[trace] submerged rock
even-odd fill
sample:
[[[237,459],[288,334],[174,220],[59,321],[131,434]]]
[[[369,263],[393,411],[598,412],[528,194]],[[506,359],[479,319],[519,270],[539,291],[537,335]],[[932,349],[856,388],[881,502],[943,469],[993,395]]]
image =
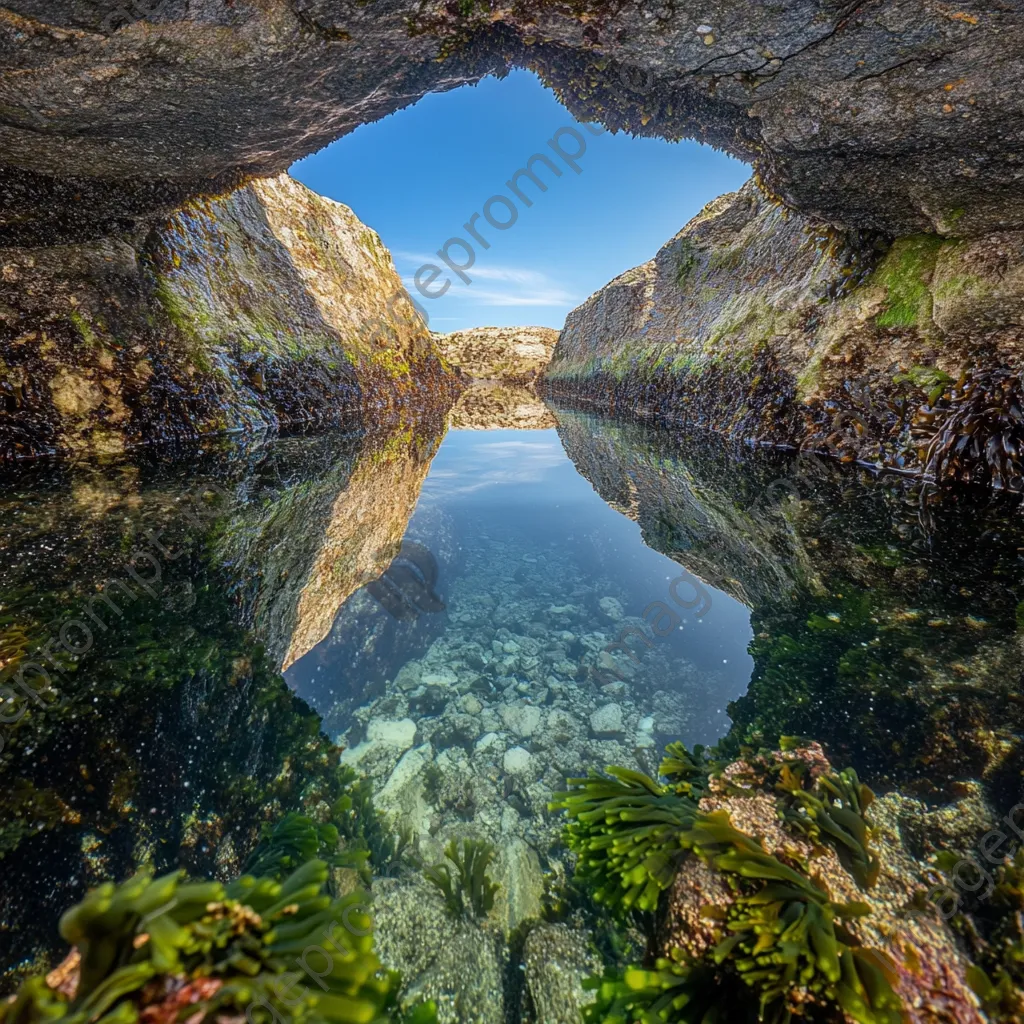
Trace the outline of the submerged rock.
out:
[[[625,728],[622,708],[617,704],[612,703],[600,708],[590,715],[590,727],[593,734],[599,738],[614,738],[622,735]]]
[[[586,935],[566,924],[554,923],[543,923],[532,929],[526,939],[524,950],[525,976],[528,994],[534,1014],[533,1019],[544,1024],[579,1024],[583,1007],[592,1003],[595,995],[582,989],[583,978],[601,974],[602,962],[591,946]]]
[[[401,971],[405,985],[401,997],[403,1006],[410,1006],[421,1000],[432,999],[438,1004],[438,1024],[505,1024],[504,981],[507,947],[500,935],[470,920],[456,920],[450,917],[436,888],[420,877],[381,879],[375,882],[373,904],[379,956],[387,967]]]

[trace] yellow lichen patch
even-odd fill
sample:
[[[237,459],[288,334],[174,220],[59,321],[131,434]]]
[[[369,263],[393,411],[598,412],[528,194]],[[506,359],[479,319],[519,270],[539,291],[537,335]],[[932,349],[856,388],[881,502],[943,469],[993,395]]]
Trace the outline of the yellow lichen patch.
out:
[[[81,420],[101,406],[104,401],[104,393],[86,374],[77,373],[67,367],[61,367],[50,381],[51,396],[54,406],[63,417],[72,420]]]

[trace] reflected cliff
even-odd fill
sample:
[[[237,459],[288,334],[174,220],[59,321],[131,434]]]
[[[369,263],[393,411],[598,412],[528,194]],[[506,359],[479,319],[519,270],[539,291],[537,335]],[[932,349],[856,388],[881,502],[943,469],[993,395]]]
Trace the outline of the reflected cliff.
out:
[[[449,413],[449,426],[454,430],[482,430],[505,429],[540,430],[553,428],[557,423],[553,413],[531,387],[490,381],[477,381],[464,391]]]
[[[103,879],[124,877],[142,863],[223,877],[237,872],[263,824],[292,809],[324,816],[346,787],[337,749],[322,733],[320,718],[283,682],[280,665],[317,642],[348,595],[386,571],[400,550],[402,535],[445,424],[428,419],[377,435],[330,434],[243,442],[219,440],[185,451],[84,464],[32,464],[6,473],[0,484],[0,662],[3,708],[0,730],[0,851],[6,875],[0,912],[0,960],[8,980],[32,959],[55,954],[57,913]]]
[[[729,707],[733,723],[728,745],[776,743],[780,735],[801,735],[824,741],[835,762],[852,764],[876,786],[894,785],[932,797],[949,797],[963,780],[984,778],[1000,802],[1019,800],[1024,712],[1021,678],[1024,578],[1024,524],[1016,499],[966,492],[937,499],[912,482],[892,474],[881,477],[822,458],[756,450],[711,436],[688,437],[559,410],[559,436],[576,467],[609,504],[639,522],[646,543],[749,607],[755,638],[750,649],[756,663],[748,692]]]

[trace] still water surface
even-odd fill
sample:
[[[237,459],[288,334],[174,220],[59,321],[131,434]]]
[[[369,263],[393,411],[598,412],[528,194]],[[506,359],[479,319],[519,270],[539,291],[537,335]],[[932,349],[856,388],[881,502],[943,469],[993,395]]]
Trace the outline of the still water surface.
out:
[[[746,449],[558,411],[556,429],[454,430],[423,422],[377,436],[334,435],[206,444],[198,449],[102,463],[35,465],[8,472],[0,485],[0,650],[5,682],[0,840],[4,871],[0,947],[8,990],[27,964],[59,960],[58,916],[89,887],[146,863],[226,878],[236,874],[264,824],[293,809],[328,819],[353,770],[373,783],[377,807],[410,834],[412,850],[431,863],[451,836],[474,835],[494,842],[508,893],[497,914],[510,929],[539,909],[540,878],[565,873],[567,858],[547,802],[566,777],[614,763],[653,770],[667,741],[774,744],[785,733],[819,738],[838,764],[853,764],[877,790],[895,787],[938,805],[981,777],[994,805],[1012,803],[1020,789],[1022,710],[1019,694],[1024,528],[1013,500],[967,494],[935,501],[907,481],[821,461]],[[410,859],[381,869],[374,896],[385,905],[414,867]]]

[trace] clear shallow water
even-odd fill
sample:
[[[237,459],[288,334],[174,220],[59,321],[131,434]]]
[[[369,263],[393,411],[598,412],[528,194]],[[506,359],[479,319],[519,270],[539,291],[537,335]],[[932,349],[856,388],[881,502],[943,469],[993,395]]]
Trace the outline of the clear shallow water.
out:
[[[146,863],[227,877],[237,872],[263,824],[293,809],[325,818],[340,793],[338,757],[374,781],[378,804],[414,831],[423,858],[430,862],[451,835],[478,835],[496,842],[508,895],[498,912],[507,926],[538,910],[540,875],[565,871],[565,853],[545,804],[564,778],[611,762],[650,768],[667,740],[771,743],[786,733],[819,738],[838,764],[853,764],[876,789],[897,787],[939,806],[976,778],[996,808],[1019,799],[1024,724],[1018,686],[1024,537],[1017,505],[1008,499],[964,495],[935,502],[910,483],[828,463],[677,437],[562,411],[555,431],[445,431],[425,422],[376,437],[334,435],[209,446],[100,464],[33,465],[8,473],[0,485],[0,656],[7,685],[26,679],[39,699],[15,688],[3,728],[0,842],[4,868],[0,952],[9,980],[33,959],[60,956],[56,919],[87,887]],[[701,580],[711,607],[679,608],[668,588],[682,574]],[[630,641],[636,657],[603,662],[607,647],[646,614],[648,642]],[[385,922],[401,879],[373,883]],[[658,601],[681,620],[659,619]]]

